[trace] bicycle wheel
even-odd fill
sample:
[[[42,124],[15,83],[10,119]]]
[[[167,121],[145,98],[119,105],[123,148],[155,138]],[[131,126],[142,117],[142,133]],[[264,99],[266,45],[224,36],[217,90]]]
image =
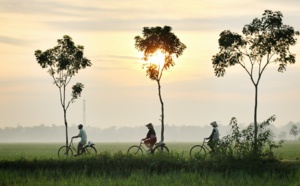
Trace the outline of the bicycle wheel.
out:
[[[206,155],[206,151],[204,147],[201,145],[196,145],[192,147],[190,151],[190,157],[197,157],[204,156]]]
[[[169,149],[164,145],[159,145],[161,146],[156,146],[154,149],[154,153],[158,154],[159,153],[169,153]]]
[[[97,151],[95,147],[91,146],[86,146],[82,149],[82,153],[80,154],[84,155],[95,156],[97,155]]]
[[[72,149],[67,146],[63,146],[59,148],[58,153],[58,157],[61,158],[72,157],[73,156],[73,152]]]
[[[138,146],[137,145],[133,145],[135,146],[132,146],[128,149],[127,154],[138,155],[142,155],[143,153],[142,149]]]

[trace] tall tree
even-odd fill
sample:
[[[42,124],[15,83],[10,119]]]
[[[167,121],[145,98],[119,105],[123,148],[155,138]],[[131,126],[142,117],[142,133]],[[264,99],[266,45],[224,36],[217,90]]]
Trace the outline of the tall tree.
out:
[[[298,135],[299,131],[297,125],[292,125],[292,127],[290,131],[290,134],[294,136],[295,138],[296,141],[296,136]]]
[[[144,55],[142,59],[145,61],[142,68],[146,68],[146,73],[151,80],[155,80],[157,82],[159,99],[161,104],[161,141],[164,141],[164,105],[161,94],[161,86],[160,81],[164,70],[168,70],[170,67],[175,65],[174,57],[178,57],[182,54],[186,47],[172,31],[172,27],[168,26],[161,27],[157,26],[158,27],[143,27],[143,36],[135,36],[135,46],[137,50],[143,52]],[[148,62],[149,58],[158,53],[159,51],[164,55],[163,64],[157,64],[150,62]]]
[[[72,86],[72,90],[71,97],[69,101],[67,101],[66,94],[66,88],[70,82],[72,78],[79,70],[83,69],[92,65],[89,59],[85,58],[83,55],[84,47],[80,45],[75,45],[70,36],[65,35],[62,39],[57,40],[58,45],[53,48],[47,50],[43,52],[40,50],[35,50],[35,56],[37,61],[41,66],[43,68],[48,68],[48,72],[53,79],[54,83],[59,89],[60,102],[63,109],[64,116],[64,120],[66,136],[66,145],[68,145],[68,132],[67,111],[71,103],[81,96],[81,93],[84,87],[83,83],[77,83]]]
[[[221,32],[219,40],[219,47],[220,51],[212,57],[212,62],[215,74],[217,77],[224,76],[226,68],[236,65],[240,65],[250,77],[250,79],[255,88],[254,121],[254,151],[257,151],[257,135],[258,129],[257,118],[258,96],[258,86],[264,71],[269,64],[273,63],[278,65],[278,71],[281,72],[285,71],[287,64],[295,64],[295,55],[290,52],[290,46],[295,45],[296,43],[296,36],[299,35],[299,31],[295,31],[293,27],[283,24],[282,21],[283,14],[279,11],[275,11],[265,10],[261,19],[256,18],[249,24],[244,26],[243,31],[244,36],[238,34],[227,30]]]

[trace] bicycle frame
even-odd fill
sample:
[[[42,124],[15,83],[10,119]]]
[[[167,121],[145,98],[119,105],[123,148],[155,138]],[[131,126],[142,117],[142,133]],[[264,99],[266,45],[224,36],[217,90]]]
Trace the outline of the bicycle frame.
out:
[[[205,137],[202,143],[203,148],[209,152],[211,151],[207,144],[209,142],[205,140],[207,139]]]
[[[77,155],[77,148],[75,148],[73,142],[73,138],[71,138],[70,144],[68,146],[69,149],[72,149]],[[83,145],[82,150],[81,148],[80,154],[81,154],[83,149],[84,149],[86,145]]]
[[[72,138],[68,146],[68,148],[69,148],[75,151],[76,153],[77,151],[78,150],[74,147],[73,143],[73,140]]]
[[[169,153],[169,150],[163,142],[156,143],[154,148],[152,149],[154,150],[149,150],[147,145],[145,144],[143,140],[141,140],[139,145],[136,145],[130,146],[128,150],[127,149],[127,153],[129,153],[135,155],[141,153],[142,155],[144,151],[148,154],[161,153],[165,153],[165,152]],[[145,147],[146,145],[147,147],[147,148]],[[142,145],[143,144],[145,145]]]
[[[145,148],[147,147],[148,148],[145,143],[144,144],[142,140],[139,145],[140,148],[146,152],[151,153]],[[145,145],[142,145],[143,144]]]
[[[79,153],[77,153],[78,149],[76,149],[75,145],[74,147],[73,138],[71,138],[70,143],[66,146],[61,146],[58,151],[58,155],[61,159],[61,157],[66,157],[82,155],[96,155],[97,153],[97,151],[94,145],[90,140],[87,145],[83,145],[83,146]]]
[[[232,153],[232,151],[229,146],[225,143],[221,143],[223,142],[219,140],[215,143],[215,147],[213,152],[209,146],[208,147],[208,142],[206,138],[205,137],[202,143],[203,144],[195,145],[190,149],[190,156],[193,157],[194,157],[196,153],[197,156],[201,154],[204,155],[208,152],[209,153],[212,155],[213,154],[221,155],[229,153]]]
[[[229,146],[225,143],[222,143],[221,140],[217,140],[219,141],[215,142],[215,151],[221,153],[219,152],[224,153],[224,148],[225,146],[225,150],[226,152],[226,148]],[[203,148],[209,152],[211,152],[210,146],[209,148],[207,144],[209,142],[204,140],[206,140],[206,139],[205,137],[202,144]]]

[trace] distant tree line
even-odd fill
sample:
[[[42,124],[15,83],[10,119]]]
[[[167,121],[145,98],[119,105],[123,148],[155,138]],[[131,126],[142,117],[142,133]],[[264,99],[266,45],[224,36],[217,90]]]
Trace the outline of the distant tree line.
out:
[[[20,126],[14,127],[8,127],[0,129],[0,143],[39,142],[64,142],[65,140],[64,126],[54,125],[48,126],[41,124],[41,125],[30,127],[24,127]],[[141,138],[144,138],[147,132],[147,128],[145,126],[133,127],[120,127],[114,126],[107,128],[103,128],[85,126],[88,136],[88,140],[95,142],[134,142],[138,143]],[[165,128],[166,129],[165,136],[169,139],[165,142],[201,142],[204,138],[209,136],[211,132],[212,128],[208,125],[204,127],[198,126],[190,126],[184,125],[180,126],[172,125],[166,125]],[[293,135],[289,135],[291,130],[292,126],[298,126],[300,129],[300,122],[294,123],[295,122],[290,122],[284,126],[280,127],[276,127],[272,124],[270,127],[276,136],[273,137],[277,140],[293,140],[295,139]],[[219,128],[221,137],[226,135],[230,133],[230,126],[226,125],[222,126],[222,124]],[[77,126],[73,125],[69,129],[70,134],[74,135],[78,133]],[[155,129],[159,131],[159,126],[155,126]]]

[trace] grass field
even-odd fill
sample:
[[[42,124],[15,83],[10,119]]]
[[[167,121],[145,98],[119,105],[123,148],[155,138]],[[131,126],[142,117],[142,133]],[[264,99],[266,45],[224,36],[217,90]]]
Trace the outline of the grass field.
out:
[[[47,158],[57,158],[57,152],[60,146],[64,145],[64,143],[52,143],[54,144],[46,143],[0,143],[0,159],[7,159],[11,160],[18,159],[21,157],[25,157],[27,159],[31,159],[36,158],[40,159]],[[300,142],[285,142],[282,147],[278,149],[274,149],[275,154],[281,159],[286,160],[300,160]],[[132,145],[138,145],[138,143],[130,142],[132,143],[95,143],[98,152],[107,151],[111,153],[121,152],[126,153],[128,148]],[[173,142],[171,143],[166,143],[170,151],[183,154],[184,156],[188,156],[190,148],[194,145],[199,144],[195,142],[185,142],[177,143]]]
[[[275,154],[283,160],[284,164],[276,162],[261,162],[254,164],[251,162],[232,162],[224,161],[220,163],[212,160],[193,160],[189,158],[188,153],[190,148],[197,143],[166,143],[171,152],[167,157],[151,156],[133,157],[126,155],[127,148],[133,145],[137,145],[137,143],[96,143],[96,147],[100,155],[92,159],[83,158],[58,159],[57,154],[58,148],[64,144],[55,143],[53,144],[35,143],[11,144],[4,143],[0,144],[0,185],[265,185],[285,185],[300,185],[300,142],[285,142],[282,148],[275,150]]]

